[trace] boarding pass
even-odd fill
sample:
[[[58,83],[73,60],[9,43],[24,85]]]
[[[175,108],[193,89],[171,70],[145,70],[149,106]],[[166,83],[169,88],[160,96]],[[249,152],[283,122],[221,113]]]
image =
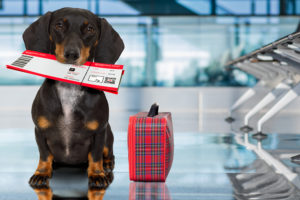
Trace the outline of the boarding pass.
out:
[[[89,61],[82,65],[63,64],[57,61],[55,55],[47,54],[29,50],[25,50],[19,58],[9,65],[6,65],[8,69],[16,70],[40,76],[51,79],[70,83],[93,88],[96,89],[117,94],[120,84],[123,73],[124,75],[123,65],[103,64],[104,63],[89,62]]]

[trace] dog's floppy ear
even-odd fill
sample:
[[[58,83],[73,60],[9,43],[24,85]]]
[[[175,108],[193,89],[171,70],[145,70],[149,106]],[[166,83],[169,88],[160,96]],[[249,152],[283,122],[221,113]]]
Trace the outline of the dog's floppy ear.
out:
[[[49,26],[51,18],[52,13],[48,11],[45,15],[41,16],[38,20],[33,23],[25,30],[23,34],[23,38],[25,45],[26,49],[45,53],[50,53],[50,45],[49,30]]]
[[[102,18],[98,18],[98,25],[100,29],[100,36],[97,45],[95,49],[94,61],[97,62],[101,63],[114,64],[118,59],[122,52],[124,48],[124,44],[123,41],[119,35],[112,27],[107,21],[106,19]]]

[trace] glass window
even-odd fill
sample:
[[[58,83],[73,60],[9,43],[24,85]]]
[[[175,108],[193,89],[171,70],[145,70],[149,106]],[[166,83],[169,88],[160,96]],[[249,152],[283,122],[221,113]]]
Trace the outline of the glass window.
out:
[[[141,14],[140,11],[139,11],[132,6],[130,4],[120,0],[113,0],[115,1],[109,0],[103,0],[99,2],[99,6],[98,10],[99,10],[101,15],[137,15]],[[136,1],[131,1],[134,2]]]
[[[298,14],[299,16],[300,12],[300,0],[296,0],[296,14]]]
[[[65,7],[76,7],[86,9],[88,9],[89,4],[87,0],[56,0],[46,1],[44,0],[42,4],[43,11],[42,12],[42,13],[46,13],[48,11],[52,11]]]
[[[266,15],[267,13],[267,0],[256,0],[255,2],[255,6],[254,13],[258,15]]]
[[[30,15],[39,15],[39,0],[27,0],[27,14]]]
[[[207,15],[211,14],[211,0],[176,0],[176,2],[188,9],[192,11],[197,14],[202,15]]]
[[[298,23],[298,18],[294,17],[284,18],[275,17],[271,18],[257,17],[249,18],[217,17],[203,18],[197,17],[112,17],[107,19],[113,26],[121,36],[125,44],[125,49],[117,63],[125,65],[125,74],[122,80],[122,86],[190,86],[213,85],[246,85],[255,83],[253,78],[237,70],[229,71],[224,68],[225,64],[229,61],[275,40],[294,31]],[[1,70],[0,77],[0,84],[4,85],[35,84],[40,84],[43,78],[23,73],[5,69],[5,65],[11,63],[25,49],[22,38],[22,34],[26,27],[37,18],[0,18],[0,38],[1,42],[0,57]]]
[[[242,0],[244,1],[236,0],[216,0],[217,4],[217,14],[224,15],[250,15],[251,13],[251,0]]]
[[[271,4],[270,9],[270,11],[272,15],[278,15],[279,13],[279,0],[270,0],[270,6]]]
[[[0,9],[0,15],[22,15],[24,10],[24,7],[23,0],[13,0],[7,1],[9,0],[3,0],[2,3],[2,5]]]

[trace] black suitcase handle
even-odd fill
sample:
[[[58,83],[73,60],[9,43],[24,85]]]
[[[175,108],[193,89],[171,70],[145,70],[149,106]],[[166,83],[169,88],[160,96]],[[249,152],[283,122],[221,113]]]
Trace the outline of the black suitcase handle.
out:
[[[156,103],[152,104],[152,105],[149,111],[147,116],[149,117],[153,117],[157,115],[158,115],[159,105]]]

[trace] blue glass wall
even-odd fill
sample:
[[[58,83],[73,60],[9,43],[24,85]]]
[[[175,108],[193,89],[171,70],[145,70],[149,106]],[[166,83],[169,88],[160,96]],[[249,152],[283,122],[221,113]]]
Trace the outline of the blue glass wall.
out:
[[[252,85],[257,81],[252,77],[237,70],[228,71],[225,67],[225,62],[238,57],[290,33],[295,31],[300,18],[293,16],[266,16],[281,14],[280,0],[214,0],[215,7],[211,0],[182,0],[172,1],[170,9],[177,9],[178,15],[146,15],[145,13],[154,11],[150,9],[146,10],[141,4],[146,1],[90,0],[85,1],[67,0],[62,1],[18,0],[3,0],[0,12],[0,85],[25,85],[40,84],[43,79],[32,75],[5,69],[5,64],[8,64],[18,57],[25,48],[21,36],[26,27],[34,21],[40,13],[68,6],[85,8],[105,16],[115,29],[119,32],[125,43],[126,48],[118,62],[124,65],[126,71],[121,85],[130,87],[149,86],[229,86]],[[297,11],[298,1],[292,1],[292,11]],[[161,1],[163,7],[171,1]],[[186,15],[181,15],[180,12],[192,12]],[[215,12],[216,16],[200,16],[203,15],[210,15]],[[156,1],[151,1],[154,8]],[[218,16],[220,15],[233,15],[231,16]],[[286,6],[287,12],[290,7]],[[253,14],[258,16],[251,16]]]

